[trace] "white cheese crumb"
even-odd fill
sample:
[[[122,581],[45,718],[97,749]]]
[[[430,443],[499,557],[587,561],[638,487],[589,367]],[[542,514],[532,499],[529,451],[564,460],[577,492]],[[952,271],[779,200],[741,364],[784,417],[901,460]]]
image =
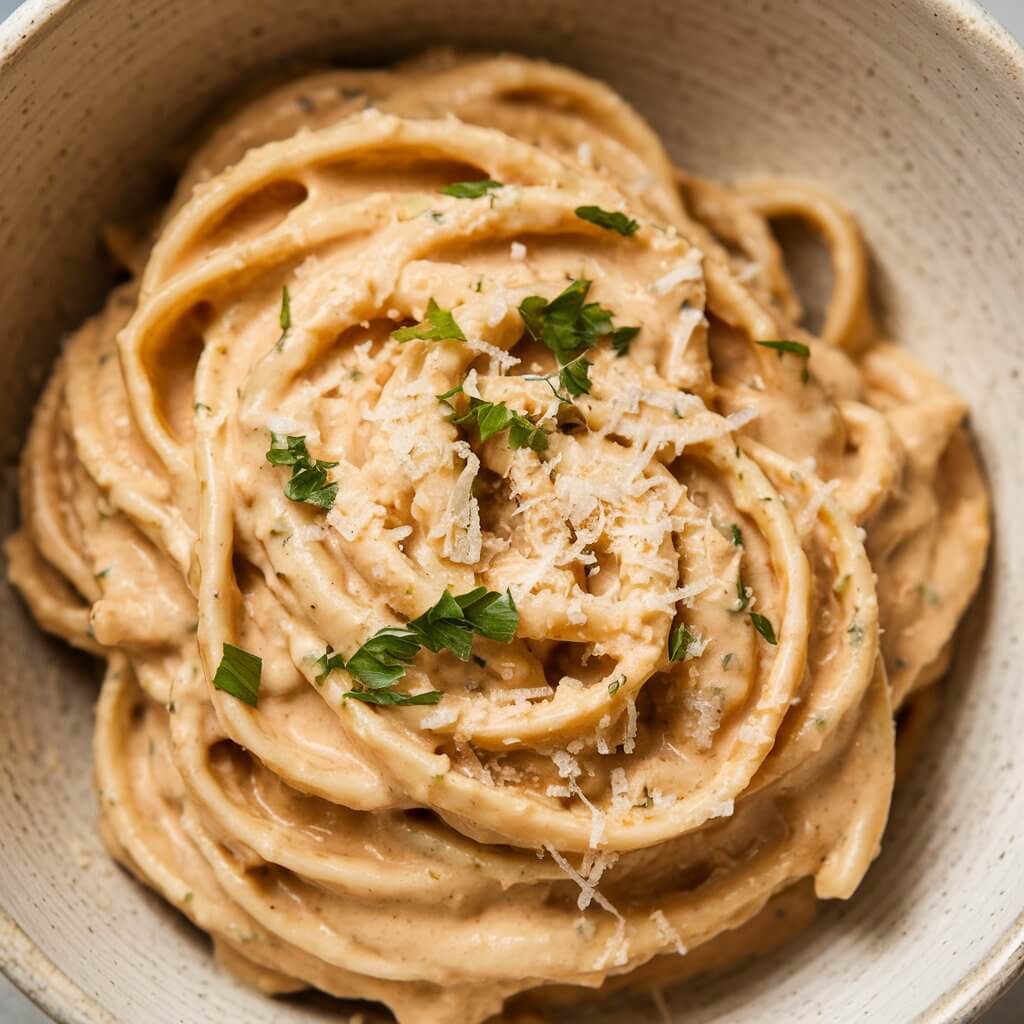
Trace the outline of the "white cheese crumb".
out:
[[[517,261],[524,261],[527,257],[527,249],[525,245],[517,241],[511,242],[510,251],[510,258]]]
[[[704,277],[702,267],[704,255],[700,248],[693,247],[687,253],[682,262],[654,282],[653,289],[656,294],[662,296],[681,283],[700,280]]]
[[[657,908],[650,916],[656,927],[661,938],[675,947],[677,953],[681,956],[687,955],[688,950],[675,928],[671,924],[662,910]]]
[[[632,754],[635,750],[635,740],[637,733],[637,713],[635,701],[632,697],[626,697],[625,701],[627,713],[627,726],[623,749],[625,754]]]

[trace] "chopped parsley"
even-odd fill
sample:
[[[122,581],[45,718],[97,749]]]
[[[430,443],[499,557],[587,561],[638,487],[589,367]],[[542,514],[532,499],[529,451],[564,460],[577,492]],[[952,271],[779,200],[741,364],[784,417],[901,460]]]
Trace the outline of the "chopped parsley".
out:
[[[639,227],[639,223],[620,212],[613,212],[607,211],[597,206],[580,206],[575,209],[576,216],[581,219],[604,229],[613,231],[625,237],[629,237],[636,233]]]
[[[609,696],[614,696],[618,691],[627,681],[627,677],[623,675],[618,677],[610,683],[609,683],[607,688]]]
[[[432,297],[428,303],[425,320],[417,325],[399,329],[391,333],[391,337],[400,342],[415,340],[435,341],[448,340],[467,341],[466,337],[450,311],[441,309]]]
[[[281,334],[275,346],[278,351],[282,350],[287,335],[291,327],[291,316],[290,293],[287,285],[283,285],[279,316],[279,321]]]
[[[583,354],[568,363],[561,367],[559,375],[559,383],[567,393],[574,398],[591,391],[589,372],[592,365]]]
[[[345,663],[344,658],[335,652],[329,645],[324,654],[314,661],[317,672],[315,676],[315,680],[317,684],[321,684],[334,669],[345,669]]]
[[[802,372],[802,381],[806,384],[809,378],[807,363],[811,354],[810,349],[806,344],[791,340],[765,340],[767,341],[756,341],[759,346],[776,350],[780,359],[785,352],[796,355],[805,360]]]
[[[734,546],[739,547],[743,547],[743,538],[741,530],[737,524],[733,523],[731,526],[731,539]]]
[[[253,707],[257,707],[261,680],[262,658],[229,643],[224,643],[222,657],[213,679],[213,686],[231,695]]]
[[[488,192],[504,187],[502,183],[489,179],[475,181],[457,182],[441,188],[441,193],[460,199],[475,199],[483,197]]]
[[[590,392],[589,365],[584,352],[596,346],[601,338],[608,337],[613,348],[620,356],[625,354],[639,331],[640,327],[615,327],[612,313],[598,303],[585,301],[591,285],[590,280],[576,279],[550,302],[541,296],[529,296],[519,305],[519,311],[530,335],[553,352],[560,370],[559,374],[561,387],[573,397]]]
[[[482,443],[504,430],[508,431],[509,448],[516,449],[527,447],[538,453],[548,449],[548,435],[522,413],[507,408],[504,403],[491,403],[471,396],[465,411],[459,414],[451,404],[449,399],[464,393],[461,384],[437,397],[439,401],[448,406],[452,413],[450,420],[454,424],[467,427],[475,425]]]
[[[429,691],[412,695],[402,693],[389,688],[374,690],[359,690],[349,691],[343,696],[353,698],[369,704],[392,706],[430,705],[438,704],[443,695],[440,691]]]
[[[668,647],[669,660],[675,662],[688,660],[695,655],[690,653],[690,648],[698,642],[698,637],[684,625],[677,625],[670,633]]]
[[[638,326],[624,326],[614,330],[610,336],[611,345],[613,349],[619,357],[625,356],[629,351],[632,342],[639,333],[640,329]],[[674,408],[677,418],[682,418]]]
[[[760,635],[771,645],[777,645],[777,639],[771,622],[767,617],[756,612],[750,612],[749,615],[751,623]]]
[[[338,483],[328,481],[327,470],[337,467],[338,463],[311,459],[303,436],[284,435],[271,432],[271,447],[266,453],[267,461],[276,466],[290,465],[292,469],[291,477],[284,487],[284,494],[292,501],[308,503],[324,509],[330,509],[333,505],[338,489]]]
[[[743,580],[742,572],[738,574],[736,584],[736,592],[737,598],[734,607],[731,609],[736,612],[741,612],[746,610],[750,601],[750,593]]]
[[[384,627],[371,636],[347,661],[329,647],[315,663],[317,669],[316,682],[320,683],[335,669],[345,670],[360,684],[360,688],[346,692],[344,696],[379,705],[415,705],[436,704],[444,696],[439,690],[410,696],[394,690],[394,686],[404,675],[407,667],[423,647],[437,653],[447,650],[463,661],[469,661],[474,634],[505,643],[513,640],[519,621],[519,614],[510,592],[503,595],[480,587],[455,598],[446,590],[436,604],[402,627]]]

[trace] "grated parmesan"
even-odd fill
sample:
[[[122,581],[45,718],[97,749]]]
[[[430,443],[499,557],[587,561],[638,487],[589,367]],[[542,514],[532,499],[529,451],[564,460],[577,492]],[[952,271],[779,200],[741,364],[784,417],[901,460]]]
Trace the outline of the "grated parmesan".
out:
[[[632,754],[635,750],[635,740],[637,733],[637,723],[638,725],[636,705],[634,698],[627,696],[625,700],[627,715],[627,723],[626,734],[623,746],[623,750],[625,754]]]
[[[704,275],[702,267],[704,255],[700,249],[694,247],[688,251],[682,262],[654,282],[653,289],[657,295],[662,296],[666,294],[681,283],[702,280]]]
[[[660,936],[664,941],[673,945],[680,956],[687,956],[688,950],[678,933],[661,909],[656,909],[650,916],[656,927]]]

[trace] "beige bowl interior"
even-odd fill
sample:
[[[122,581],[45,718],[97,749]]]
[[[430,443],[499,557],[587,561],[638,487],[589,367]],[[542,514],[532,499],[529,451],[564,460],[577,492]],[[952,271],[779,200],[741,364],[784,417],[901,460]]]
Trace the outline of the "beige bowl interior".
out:
[[[436,42],[538,52],[607,78],[649,116],[683,165],[726,177],[764,171],[802,174],[834,186],[857,210],[877,261],[878,296],[888,329],[965,392],[995,498],[997,538],[989,577],[960,642],[942,720],[913,776],[900,791],[883,855],[851,904],[828,908],[814,931],[772,958],[674,997],[673,1005],[686,1022],[966,1022],[1009,981],[1022,954],[1024,891],[1019,870],[1024,844],[1024,695],[1021,686],[1024,543],[1018,517],[1024,498],[1024,358],[1021,254],[1024,220],[1019,184],[1024,128],[1021,54],[976,8],[952,0],[739,0],[551,1],[255,0],[36,0],[0,31],[0,311],[0,445],[12,467],[35,395],[62,334],[99,303],[108,276],[96,238],[103,219],[146,208],[167,178],[162,159],[207,109],[255,68],[284,71],[295,58],[383,61]],[[39,634],[14,595],[0,586],[0,960],[15,980],[61,1021],[176,1022],[244,1020],[252,1024],[338,1018],[326,1000],[272,1002],[240,988],[214,969],[206,940],[109,862],[95,837],[89,749],[95,668]],[[639,1001],[586,1017],[591,1021],[654,1020],[651,1004]],[[3,494],[4,533],[15,515],[12,469]]]

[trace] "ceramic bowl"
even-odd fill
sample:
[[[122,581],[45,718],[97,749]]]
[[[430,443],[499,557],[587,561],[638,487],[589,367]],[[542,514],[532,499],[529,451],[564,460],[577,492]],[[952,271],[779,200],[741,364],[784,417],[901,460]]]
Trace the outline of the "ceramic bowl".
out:
[[[1021,688],[1024,534],[1018,522],[1024,498],[1024,422],[1021,156],[1024,145],[1024,55],[976,5],[960,0],[566,0],[473,1],[441,0],[33,0],[0,29],[0,324],[0,447],[13,468],[35,397],[63,333],[98,305],[109,281],[97,240],[101,223],[152,207],[166,184],[166,153],[192,133],[204,113],[253,74],[310,61],[379,62],[437,43],[539,53],[609,79],[653,121],[682,165],[727,178],[759,172],[789,172],[826,182],[849,201],[862,221],[876,264],[877,298],[886,328],[963,391],[994,494],[996,539],[986,583],[960,638],[941,718],[914,773],[900,788],[883,854],[851,903],[827,906],[815,928],[777,954],[673,997],[674,1013],[688,1024],[815,1021],[949,1024],[972,1019],[1013,979],[1024,956],[1024,785],[1024,692]],[[271,1001],[240,987],[215,969],[205,939],[108,861],[95,835],[89,747],[96,668],[39,634],[16,596],[0,586],[0,962],[15,982],[59,1021],[77,1024],[237,1021],[260,1024],[339,1018],[325,1000]],[[587,1016],[588,1021],[649,1021],[650,1005],[626,1002]],[[4,532],[14,517],[13,469],[3,492]]]

